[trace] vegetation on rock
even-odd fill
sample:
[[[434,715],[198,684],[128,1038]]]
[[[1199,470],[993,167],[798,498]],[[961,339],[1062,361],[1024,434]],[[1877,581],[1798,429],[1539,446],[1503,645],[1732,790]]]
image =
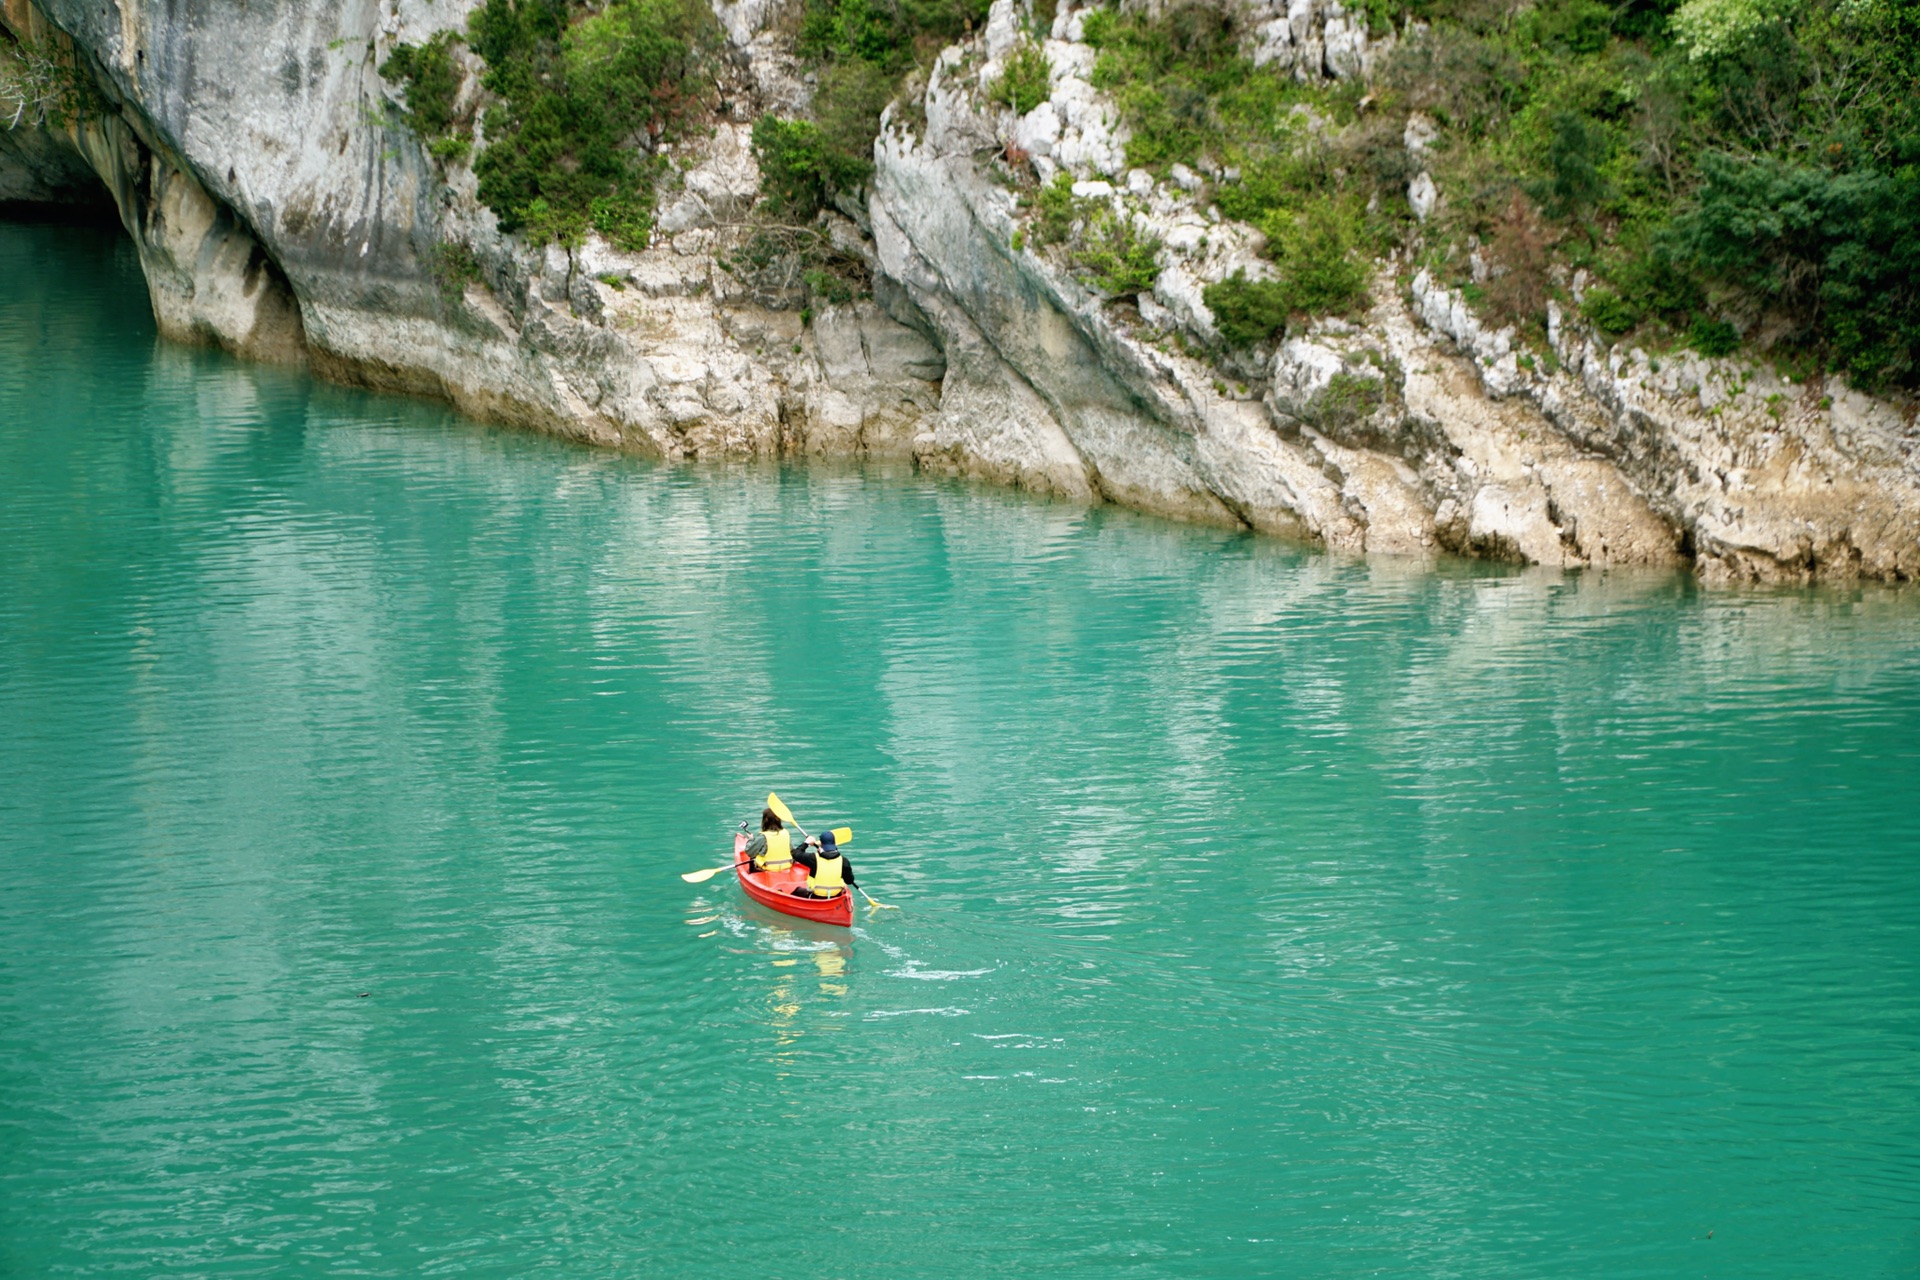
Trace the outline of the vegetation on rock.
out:
[[[718,41],[718,26],[704,0],[618,0],[597,9],[571,0],[487,0],[469,18],[465,41],[485,66],[480,83],[495,98],[481,122],[482,147],[474,162],[481,200],[496,212],[503,230],[521,232],[537,242],[577,244],[590,227],[625,249],[643,248],[650,234],[660,147],[678,137],[705,106],[704,64]],[[421,46],[399,45],[381,67],[382,75],[404,84],[408,122],[442,160],[465,157],[473,124],[454,115],[459,78],[452,32],[442,32]]]
[[[104,114],[107,104],[76,53],[61,42],[49,42],[50,48],[22,47],[4,28],[0,28],[0,128],[11,129],[51,124],[58,127]]]
[[[1200,1],[1156,12],[1099,9],[1082,19],[1084,41],[1099,51],[1092,81],[1115,98],[1129,132],[1127,163],[1165,177],[1180,163],[1212,179],[1200,202],[1264,232],[1275,278],[1224,280],[1205,291],[1225,341],[1237,345],[1271,340],[1292,319],[1348,311],[1363,301],[1367,259],[1394,249],[1408,250],[1492,317],[1542,342],[1549,303],[1580,312],[1605,336],[1724,355],[1744,344],[1806,371],[1832,367],[1875,389],[1920,384],[1920,0],[1539,0],[1371,0],[1361,7],[1377,39],[1408,18],[1367,79],[1302,84],[1285,67],[1255,68],[1231,7]],[[1034,243],[1068,240],[1072,211],[1059,191],[1041,191],[1032,201]],[[1423,168],[1436,178],[1442,204],[1424,228],[1408,216],[1407,183]],[[1436,136],[1409,147],[1410,116]]]
[[[1414,11],[1434,21],[1427,38],[1406,40],[1377,78],[1376,110],[1424,112],[1445,130],[1432,167],[1446,200],[1427,239],[1435,261],[1458,282],[1468,279],[1476,251],[1496,318],[1538,331],[1551,298],[1568,298],[1575,271],[1594,280],[1579,309],[1603,332],[1655,347],[1683,344],[1725,355],[1740,341],[1797,367],[1842,369],[1863,385],[1882,389],[1920,382],[1920,6],[1915,0],[1686,0],[1633,0],[1617,5],[1565,0],[1524,9],[1477,0],[1427,0]]]
[[[817,75],[813,112],[817,133],[807,139],[803,162],[810,167],[810,185],[821,193],[816,209],[837,194],[856,194],[872,172],[872,150],[882,112],[910,71],[928,66],[941,49],[986,19],[987,0],[808,0],[796,47]],[[781,155],[778,148],[795,140],[793,133],[755,127],[755,149],[762,164],[791,169],[795,158]]]
[[[1039,45],[1030,40],[1023,40],[1010,51],[999,75],[990,89],[990,100],[1009,106],[1018,114],[1025,115],[1047,100],[1050,91],[1051,65]]]
[[[1277,278],[1255,282],[1243,274],[1208,287],[1204,297],[1232,346],[1268,340],[1283,330],[1289,318],[1344,313],[1363,302],[1369,273],[1364,252],[1393,241],[1404,218],[1400,191],[1408,172],[1400,139],[1386,136],[1376,119],[1359,120],[1357,85],[1312,90],[1277,69],[1258,69],[1246,54],[1232,14],[1197,4],[1152,15],[1100,9],[1082,21],[1085,41],[1099,51],[1092,82],[1113,94],[1129,130],[1128,163],[1164,176],[1177,163],[1219,175],[1211,196],[1225,216],[1253,224],[1264,233]],[[1337,132],[1327,127],[1330,118],[1350,125]]]

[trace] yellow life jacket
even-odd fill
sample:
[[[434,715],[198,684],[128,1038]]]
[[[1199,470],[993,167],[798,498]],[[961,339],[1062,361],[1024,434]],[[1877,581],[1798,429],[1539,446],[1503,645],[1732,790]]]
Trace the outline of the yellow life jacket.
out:
[[[816,868],[808,876],[808,889],[818,898],[836,897],[843,892],[845,884],[843,873],[844,859],[836,853],[829,854],[823,850],[815,857]]]
[[[790,834],[783,830],[762,832],[767,848],[760,860],[760,865],[766,870],[784,870],[792,865]]]

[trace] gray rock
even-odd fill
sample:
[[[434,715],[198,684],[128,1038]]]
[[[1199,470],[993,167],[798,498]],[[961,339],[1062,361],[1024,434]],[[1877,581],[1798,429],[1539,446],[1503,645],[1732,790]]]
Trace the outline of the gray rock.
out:
[[[826,223],[833,245],[874,272],[873,300],[819,308],[804,326],[791,292],[723,269],[759,187],[744,121],[765,110],[802,110],[809,90],[770,0],[716,5],[734,52],[736,115],[677,158],[651,245],[634,254],[591,239],[578,250],[536,249],[500,232],[465,166],[443,167],[382,115],[397,94],[374,70],[393,45],[460,24],[474,0],[252,6],[183,0],[164,10],[93,9],[75,0],[9,0],[3,21],[27,49],[74,40],[112,106],[86,124],[0,133],[0,198],[74,199],[92,174],[136,242],[162,332],[364,384],[442,395],[472,414],[671,458],[787,454],[909,455],[918,466],[1396,557],[1449,550],[1556,566],[1678,563],[1685,545],[1707,577],[1765,580],[1920,574],[1920,439],[1908,410],[1838,383],[1805,387],[1752,364],[1610,348],[1554,306],[1545,351],[1477,318],[1465,300],[1422,271],[1404,294],[1384,267],[1363,322],[1321,324],[1264,353],[1220,351],[1205,288],[1237,271],[1269,273],[1257,233],[1194,203],[1202,178],[1175,164],[1165,185],[1125,166],[1126,132],[1114,103],[1091,86],[1094,52],[1078,40],[1084,10],[1059,13],[1046,50],[1054,71],[1049,100],[1020,120],[985,108],[988,74],[1020,36],[1013,0],[997,0],[985,31],[935,60],[912,131],[898,108],[885,117],[870,202],[847,201]],[[1102,300],[1053,247],[1010,248],[1019,210],[985,167],[1010,139],[1029,150],[1043,179],[1065,170],[1084,197],[1108,200],[1165,244],[1152,293],[1131,303]],[[1306,79],[1365,74],[1382,48],[1358,14],[1331,0],[1248,0],[1249,51]],[[445,245],[471,253],[479,279],[438,279]],[[1440,195],[1422,166],[1407,193],[1417,217],[1430,217]],[[1403,140],[1418,163],[1438,134],[1416,116]]]

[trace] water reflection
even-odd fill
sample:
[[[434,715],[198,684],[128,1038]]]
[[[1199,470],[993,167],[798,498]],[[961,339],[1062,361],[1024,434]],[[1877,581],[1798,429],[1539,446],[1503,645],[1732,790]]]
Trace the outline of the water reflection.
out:
[[[1019,1275],[1047,1265],[1160,1275],[1422,1273],[1671,1273],[1709,1219],[1719,1265],[1749,1277],[1897,1268],[1920,1182],[1897,1118],[1919,1113],[1920,961],[1909,926],[1920,903],[1920,607],[1897,590],[1703,591],[1682,577],[1363,561],[915,478],[816,468],[667,469],[458,424],[434,406],[370,398],[150,343],[150,331],[0,304],[0,1006],[0,1117],[19,1131],[0,1158],[16,1217],[46,1228],[8,1239],[16,1270],[259,1270],[298,1253],[316,1269]],[[901,909],[818,927],[748,904],[728,878],[688,887],[677,873],[722,862],[743,801],[771,786],[804,814],[854,825],[860,880]],[[830,1183],[847,1215],[801,1233],[752,1207],[766,1186]]]

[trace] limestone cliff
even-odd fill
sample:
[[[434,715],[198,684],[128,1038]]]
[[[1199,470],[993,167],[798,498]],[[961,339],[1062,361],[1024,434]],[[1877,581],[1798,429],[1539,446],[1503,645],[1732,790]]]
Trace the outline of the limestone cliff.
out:
[[[984,32],[944,52],[912,103],[896,103],[875,146],[877,171],[865,204],[828,217],[836,243],[871,264],[872,298],[802,318],[721,265],[744,241],[759,182],[746,125],[761,110],[803,105],[809,92],[772,5],[755,0],[717,7],[732,53],[712,134],[676,153],[647,251],[533,248],[499,232],[465,165],[437,162],[395,118],[395,91],[375,70],[392,46],[459,24],[465,10],[406,0],[317,0],[282,6],[6,0],[7,56],[72,68],[88,96],[83,109],[27,112],[0,136],[0,199],[71,200],[89,172],[103,183],[137,243],[162,331],[371,386],[438,395],[476,415],[669,458],[811,454],[911,456],[920,466],[1380,554],[1478,554],[1562,566],[1692,563],[1706,576],[1746,579],[1913,575],[1920,570],[1920,440],[1912,410],[1832,385],[1797,385],[1749,364],[1609,349],[1568,317],[1555,318],[1551,372],[1410,264],[1382,263],[1364,322],[1327,322],[1258,356],[1206,356],[1213,330],[1202,287],[1254,262],[1251,234],[1202,204],[1199,183],[1124,169],[1125,128],[1091,82],[1076,11],[1062,9],[1044,46],[1052,69],[1049,98],[1022,117],[987,100],[1023,13],[1001,0]],[[1056,254],[1019,244],[1017,199],[993,168],[1009,146],[1160,238],[1159,279],[1133,303],[1107,300]],[[1334,0],[1258,1],[1245,17],[1261,58],[1304,78],[1363,75],[1378,48]],[[1421,171],[1406,193],[1417,213],[1444,197]],[[464,246],[468,270],[445,270],[445,245]]]

